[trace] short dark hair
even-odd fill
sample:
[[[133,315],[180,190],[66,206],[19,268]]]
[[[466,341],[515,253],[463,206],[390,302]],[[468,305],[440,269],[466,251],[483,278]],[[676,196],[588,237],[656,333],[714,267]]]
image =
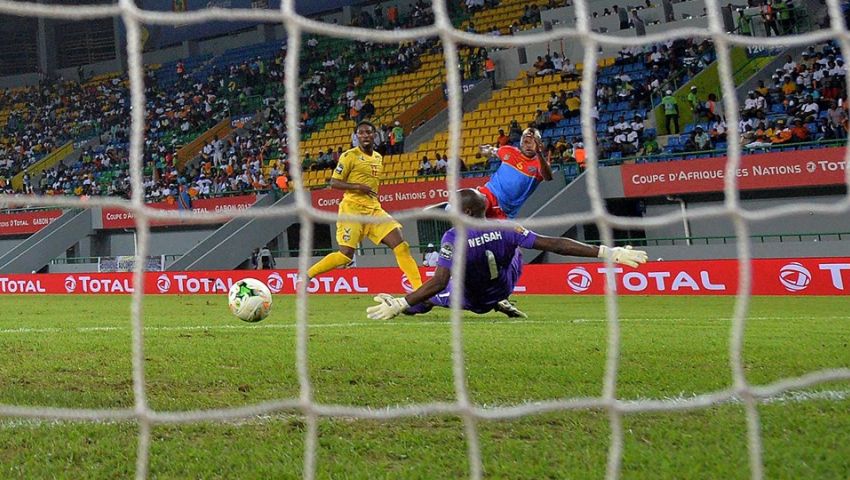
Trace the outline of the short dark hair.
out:
[[[360,126],[366,125],[371,127],[373,131],[377,131],[377,129],[373,123],[367,120],[361,120],[356,124],[355,129],[354,128],[355,132],[359,129]]]

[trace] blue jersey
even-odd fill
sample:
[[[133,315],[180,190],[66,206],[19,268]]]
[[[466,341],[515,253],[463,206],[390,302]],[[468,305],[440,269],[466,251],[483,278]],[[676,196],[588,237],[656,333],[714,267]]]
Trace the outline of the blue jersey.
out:
[[[521,258],[517,247],[532,248],[537,235],[517,225],[515,228],[507,230],[468,230],[466,244],[466,267],[464,283],[464,292],[465,304],[472,307],[492,305],[508,297],[511,293],[521,268]],[[442,236],[440,253],[437,263],[439,267],[451,268],[456,234],[453,227]]]
[[[531,158],[525,156],[515,147],[507,145],[499,148],[497,154],[501,161],[500,165],[485,185],[494,195],[498,199],[499,205],[508,218],[515,218],[523,204],[533,193],[539,184],[543,180],[540,161],[537,157]]]

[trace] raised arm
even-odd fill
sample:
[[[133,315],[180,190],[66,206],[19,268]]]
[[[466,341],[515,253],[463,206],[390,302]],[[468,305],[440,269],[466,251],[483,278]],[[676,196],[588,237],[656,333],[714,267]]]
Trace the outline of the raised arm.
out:
[[[479,146],[479,150],[483,156],[484,155],[487,157],[496,156],[498,151],[498,148],[492,145],[487,144]]]
[[[550,181],[553,179],[553,175],[549,161],[549,159],[544,154],[540,146],[538,146],[537,152],[540,159],[541,169],[541,175],[545,181]]]

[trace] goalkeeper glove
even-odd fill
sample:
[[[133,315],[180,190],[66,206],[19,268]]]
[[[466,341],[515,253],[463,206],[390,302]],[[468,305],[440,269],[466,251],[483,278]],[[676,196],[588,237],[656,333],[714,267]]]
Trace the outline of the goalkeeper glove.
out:
[[[367,308],[367,318],[374,320],[388,320],[400,314],[404,310],[409,307],[409,305],[405,298],[396,298],[388,294],[380,293],[372,299],[379,304]]]
[[[611,258],[613,262],[620,264],[624,264],[632,267],[636,267],[640,264],[647,262],[647,253],[642,250],[634,250],[631,246],[610,248],[604,245],[599,247],[598,258]]]

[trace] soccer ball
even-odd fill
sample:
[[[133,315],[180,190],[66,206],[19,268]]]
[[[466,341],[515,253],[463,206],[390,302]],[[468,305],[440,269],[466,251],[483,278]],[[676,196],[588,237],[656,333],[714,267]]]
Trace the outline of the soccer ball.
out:
[[[229,290],[228,297],[229,307],[232,313],[241,320],[248,322],[258,322],[267,317],[270,311],[272,303],[271,293],[267,286],[262,282],[253,278],[244,278],[234,283]]]

